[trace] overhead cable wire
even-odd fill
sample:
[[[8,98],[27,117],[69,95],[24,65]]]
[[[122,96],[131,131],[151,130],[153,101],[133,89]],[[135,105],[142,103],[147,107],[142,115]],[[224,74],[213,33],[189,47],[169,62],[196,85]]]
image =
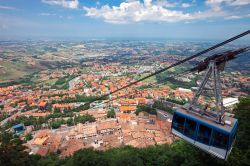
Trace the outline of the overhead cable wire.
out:
[[[183,76],[188,74],[191,73],[190,68],[189,70],[185,70],[185,71],[178,74],[172,75],[168,77],[162,79],[156,82],[154,82],[150,84],[146,85],[149,86],[158,86],[163,84],[167,81],[172,80],[170,79],[175,79],[175,78]],[[124,95],[120,96],[119,96],[116,98],[112,99],[100,104],[99,106],[101,106],[107,103],[118,100],[122,98],[124,98],[130,96],[135,95],[141,92],[139,91],[141,90],[134,90],[134,92],[132,93],[128,93]]]
[[[229,39],[215,45],[204,50],[186,58],[175,63],[158,71],[155,72],[133,82],[115,90],[100,97],[90,102],[89,102],[85,104],[90,104],[96,101],[101,100],[106,97],[117,92],[127,88],[138,83],[151,77],[158,74],[170,69],[181,64],[190,60],[198,57],[206,53],[211,51],[224,45],[240,38],[249,34],[250,34],[250,30],[248,30],[244,32]]]
[[[156,82],[154,82],[150,84],[146,85],[147,86],[158,86],[163,84],[167,81],[170,81],[172,79],[176,79],[176,78],[184,76],[196,71],[194,71],[194,68],[193,68],[186,70],[178,74],[172,75],[171,75],[168,77],[162,79]],[[123,98],[137,94],[139,93],[137,92],[142,93],[138,90],[133,90],[136,92],[126,94],[121,96],[119,96],[116,98],[112,99],[100,104],[99,106],[102,105],[106,104],[106,103],[118,100],[122,98]],[[241,54],[237,55],[237,58],[243,55],[246,55],[244,54]],[[245,53],[248,55],[248,52]],[[249,51],[250,49],[246,50]]]

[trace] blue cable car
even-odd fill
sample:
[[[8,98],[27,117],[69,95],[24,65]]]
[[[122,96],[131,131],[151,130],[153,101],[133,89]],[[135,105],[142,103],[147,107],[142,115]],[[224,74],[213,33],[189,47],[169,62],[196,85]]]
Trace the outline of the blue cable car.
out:
[[[236,133],[238,126],[238,121],[237,119],[225,116],[224,115],[223,120],[227,122],[227,123],[223,125],[204,118],[198,115],[193,114],[182,108],[176,108],[173,118],[172,123],[171,130],[174,135],[176,135],[186,141],[199,148],[204,151],[216,156],[217,157],[226,160],[232,149],[232,147],[236,137]]]
[[[225,115],[225,108],[223,105],[221,89],[220,72],[224,70],[225,64],[227,61],[233,59],[237,54],[242,53],[242,49],[231,52],[225,52],[221,54],[216,54],[212,56],[207,58],[198,64],[198,66],[194,68],[194,71],[198,69],[198,72],[208,69],[207,70],[203,79],[200,85],[191,102],[185,106],[181,106],[177,107],[174,113],[171,129],[172,133],[177,136],[197,147],[204,151],[213,155],[219,158],[226,160],[229,155],[231,151],[236,138],[236,134],[238,126],[238,120],[234,118]],[[215,106],[216,106],[214,111],[207,111],[208,105],[205,106],[205,108],[197,107],[197,102],[199,97],[202,93],[205,88],[205,86],[208,82],[211,76],[211,83],[212,81],[215,100]],[[244,48],[243,52],[247,50]]]

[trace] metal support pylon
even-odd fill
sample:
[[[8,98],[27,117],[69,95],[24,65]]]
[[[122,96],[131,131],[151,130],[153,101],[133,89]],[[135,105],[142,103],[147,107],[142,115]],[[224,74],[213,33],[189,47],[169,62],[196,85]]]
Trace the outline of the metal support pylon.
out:
[[[213,66],[213,70],[212,74],[213,72],[214,84],[214,89],[215,99],[216,105],[217,117],[218,122],[221,122],[222,115],[224,111],[223,110],[223,104],[221,90],[220,72],[220,66],[218,66],[214,63],[216,62],[212,62]]]
[[[211,61],[209,64],[209,66],[205,75],[198,89],[189,106],[188,109],[189,112],[193,112],[197,114],[197,113],[201,115],[202,116],[206,116],[211,119],[214,119],[215,122],[221,123],[222,116],[224,113],[222,98],[221,90],[220,71],[222,71],[224,69],[225,63],[223,63],[219,65],[217,65],[215,61]],[[197,109],[195,109],[195,106],[198,100],[204,89],[204,88],[208,81],[211,76],[213,80],[213,86],[215,99],[216,111],[216,118],[210,114],[205,111],[207,110],[202,109],[197,112]]]

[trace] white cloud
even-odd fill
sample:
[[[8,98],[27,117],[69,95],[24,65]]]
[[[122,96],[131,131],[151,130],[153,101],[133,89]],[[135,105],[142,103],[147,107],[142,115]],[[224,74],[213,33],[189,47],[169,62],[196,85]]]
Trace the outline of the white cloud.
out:
[[[42,16],[46,16],[47,17],[51,16],[55,16],[61,19],[65,18],[66,19],[70,20],[74,18],[71,16],[66,16],[58,15],[55,13],[41,13],[38,15]]]
[[[43,16],[55,16],[57,14],[53,13],[41,13],[38,15]]]
[[[181,7],[186,8],[193,6],[192,5],[188,3],[183,3],[182,2]]]
[[[232,0],[206,0],[206,3],[211,5],[215,4],[219,4],[225,2],[230,1]]]
[[[229,7],[230,12],[227,12],[227,14],[223,16],[225,20],[230,20],[246,18],[247,16],[248,15],[244,14],[243,15],[244,11],[238,12],[240,11],[238,7],[248,5],[250,5],[250,0],[206,0],[206,4],[209,6],[211,6],[212,10],[219,12],[217,13],[223,12],[222,7],[225,7],[223,6]],[[235,11],[233,7],[237,7]]]
[[[15,7],[7,6],[0,6],[0,9],[7,10],[15,10],[16,8]]]
[[[237,6],[248,5],[250,4],[250,0],[206,0],[206,4],[210,5],[215,6],[221,5],[223,3],[227,5],[233,6]]]
[[[225,16],[225,20],[233,20],[237,19],[250,18],[250,14],[245,14],[247,15],[233,15],[226,17]]]
[[[149,21],[159,21],[174,22],[182,20],[188,20],[193,18],[188,14],[184,14],[184,13],[180,11],[168,10],[168,9],[156,4],[152,4],[152,0],[144,0],[144,4],[139,1],[131,1],[123,2],[118,6],[113,6],[111,7],[107,5],[103,6],[100,9],[91,7],[93,8],[83,7],[86,12],[86,16],[98,18],[103,18],[106,22],[119,24],[132,22]]]
[[[221,9],[221,4],[225,2],[229,1],[231,0],[206,0],[206,2],[205,2],[208,6],[213,7],[211,8],[215,11],[220,11]]]
[[[78,8],[79,3],[78,0],[42,0],[42,2],[50,5],[57,5],[61,6],[65,8],[69,8],[74,9]]]
[[[184,13],[183,11],[171,10],[166,7],[164,7],[158,3],[153,3],[152,0],[144,0],[142,3],[138,0],[128,0],[130,1],[123,2],[118,6],[113,6],[105,5],[99,8],[93,7],[83,7],[86,13],[85,16],[104,19],[105,23],[106,22],[117,24],[124,24],[134,22],[150,21],[153,22],[176,22],[180,21],[189,22],[198,19],[204,19],[206,18],[226,16],[228,14],[220,10],[215,10],[213,9],[202,12],[188,13]],[[188,5],[183,5],[186,6]]]
[[[158,5],[163,6],[161,7],[171,8],[175,7],[179,4],[177,2],[173,3],[175,2],[170,2],[166,0],[157,0],[156,3]]]
[[[230,16],[224,18],[227,20],[231,20],[244,18],[242,17],[244,16],[239,16],[234,15]]]
[[[250,0],[232,0],[231,3],[231,5],[239,6],[244,5],[249,5],[250,4]]]

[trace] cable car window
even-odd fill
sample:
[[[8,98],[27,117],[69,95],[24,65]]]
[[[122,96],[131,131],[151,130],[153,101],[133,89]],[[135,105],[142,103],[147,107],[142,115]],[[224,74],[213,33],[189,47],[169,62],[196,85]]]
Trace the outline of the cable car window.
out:
[[[180,132],[183,132],[185,120],[185,118],[179,115],[175,114],[173,124],[173,128]]]
[[[229,138],[229,136],[223,133],[219,132],[215,130],[214,129],[213,136],[213,141],[212,145],[219,148],[227,149],[228,142]]]
[[[197,141],[198,141],[200,142],[208,145],[210,140],[211,134],[212,129],[208,127],[201,124],[200,123],[198,134]]]
[[[231,138],[230,147],[231,145],[235,140],[236,138],[236,133],[238,126],[237,122],[236,124],[235,131],[234,129],[232,136],[231,134]]]
[[[236,138],[236,131],[235,129],[231,135],[230,133],[230,139],[229,140],[228,147],[232,146],[232,145],[234,142]]]
[[[189,136],[187,137],[194,138],[195,136],[196,126],[196,122],[192,121],[193,120],[186,119],[185,127],[184,131],[184,135]]]
[[[232,136],[232,140],[233,142],[236,138],[236,130],[235,130]]]

